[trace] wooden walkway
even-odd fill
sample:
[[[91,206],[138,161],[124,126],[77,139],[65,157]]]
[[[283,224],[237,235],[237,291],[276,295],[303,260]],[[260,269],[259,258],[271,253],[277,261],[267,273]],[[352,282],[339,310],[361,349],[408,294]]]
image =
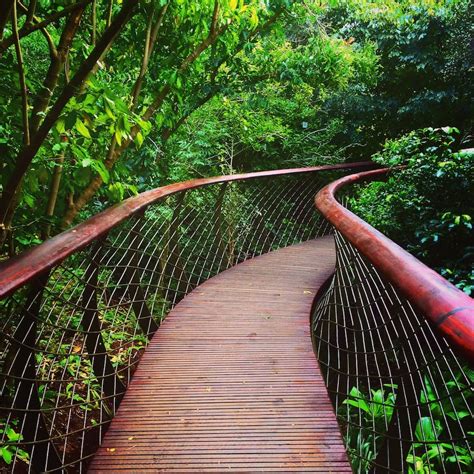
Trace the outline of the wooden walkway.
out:
[[[93,460],[89,472],[325,472],[352,472],[346,456],[335,417],[312,348],[310,336],[309,314],[316,290],[333,271],[335,263],[334,243],[331,236],[276,251],[245,262],[224,272],[201,285],[177,305],[157,332],[146,351],[101,447]]]

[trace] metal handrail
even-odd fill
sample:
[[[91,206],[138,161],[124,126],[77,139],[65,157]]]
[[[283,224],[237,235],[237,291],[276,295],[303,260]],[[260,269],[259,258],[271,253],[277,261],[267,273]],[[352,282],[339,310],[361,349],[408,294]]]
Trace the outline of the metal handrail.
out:
[[[356,197],[350,185],[369,180],[382,180],[388,176],[389,169],[379,169],[346,176],[322,187],[316,198],[316,207],[334,230],[336,253],[335,272],[318,296],[311,319],[313,341],[328,392],[331,398],[354,472],[426,472],[463,473],[474,464],[474,455],[472,451],[472,431],[474,387],[473,357],[474,353],[474,307],[473,300],[345,207],[350,196]]]
[[[470,363],[474,364],[474,300],[430,268],[339,203],[336,196],[339,191],[348,186],[366,180],[380,179],[389,173],[390,169],[384,168],[345,176],[329,184],[318,193],[315,199],[316,207],[331,224],[398,289],[405,295],[407,299],[419,309],[430,321]]]
[[[258,172],[194,179],[157,188],[130,198],[102,212],[48,240],[40,245],[6,261],[0,263],[0,298],[4,297],[33,279],[42,273],[50,269],[77,251],[83,248],[127,219],[144,211],[147,207],[168,196],[181,192],[215,184],[225,183],[288,175],[295,175],[323,171],[352,170],[374,167],[374,162],[362,162],[278,170]]]

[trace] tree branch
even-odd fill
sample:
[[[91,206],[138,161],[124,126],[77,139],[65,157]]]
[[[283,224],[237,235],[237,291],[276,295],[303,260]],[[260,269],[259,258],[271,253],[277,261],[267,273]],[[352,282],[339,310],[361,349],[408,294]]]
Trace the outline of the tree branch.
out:
[[[30,0],[30,4],[29,4],[27,13],[26,24],[30,24],[33,20],[35,13],[37,4],[37,0]]]
[[[218,28],[218,0],[216,0],[214,6],[210,29],[207,37],[182,61],[181,65],[177,68],[177,72],[182,73],[210,46],[215,42],[217,38],[225,32],[229,26],[229,23]],[[64,217],[63,222],[63,228],[69,226],[73,221],[77,214],[89,201],[101,186],[103,182],[100,176],[95,176],[77,199],[72,207],[69,208]],[[111,169],[120,156],[128,147],[140,129],[136,124],[130,132],[131,138],[123,141],[120,147],[114,148],[113,153],[109,154],[105,162],[105,166],[109,169]],[[152,103],[147,109],[142,116],[142,120],[148,121],[162,104],[171,90],[170,83],[164,85],[155,97]],[[281,9],[274,14],[262,27],[256,29],[249,39],[242,41],[234,52],[234,55],[241,51],[245,45],[247,41],[252,41],[259,35],[270,28],[270,27],[279,17],[285,9]],[[224,63],[224,59],[217,67]],[[186,120],[186,116],[182,123]]]
[[[225,32],[229,25],[228,24],[213,31],[211,26],[217,24],[217,18],[216,5],[214,8],[210,31],[208,35],[182,62],[177,70],[181,72],[185,71],[217,38],[217,37]],[[85,206],[94,195],[103,183],[102,178],[98,175],[94,177],[75,202],[74,206],[68,209],[63,220],[63,228],[70,225],[79,211]],[[113,142],[104,164],[109,169],[111,169],[120,156],[128,147],[140,130],[139,126],[135,125],[131,130],[129,139],[123,140],[122,144],[117,148]],[[149,121],[154,114],[161,105],[171,90],[170,84],[166,84],[157,94],[152,104],[150,105],[142,116],[142,120]],[[217,4],[218,0],[214,3]]]
[[[66,150],[62,149],[59,155],[55,160],[55,163],[49,193],[46,211],[46,216],[50,218],[54,215],[62,175],[63,170],[63,166],[65,158],[65,151]],[[51,228],[51,224],[48,222],[44,227],[41,235],[43,241],[49,238]],[[60,139],[64,142],[67,142],[67,137],[63,137]]]
[[[15,169],[5,185],[0,201],[0,226],[4,220],[12,204],[12,200],[20,183],[30,164],[71,97],[75,95],[87,78],[96,63],[108,49],[119,33],[131,17],[139,0],[125,0],[121,10],[108,28],[104,33],[93,50],[79,68],[71,80],[64,88],[62,92],[46,116],[40,127],[28,146],[23,147],[17,158]]]
[[[192,107],[170,128],[163,129],[162,138],[165,142],[180,128],[195,111],[205,104],[222,90],[222,86],[216,86],[215,81],[219,69],[221,65],[228,61],[229,57],[228,55],[223,57],[213,69],[210,74],[210,79],[211,91],[206,95],[197,100],[196,104]],[[284,11],[284,9],[280,9],[268,20],[258,28],[254,32],[250,39],[242,40],[231,55],[234,56],[240,52],[248,41],[253,41],[258,36],[269,29],[272,24],[274,24]],[[262,80],[268,79],[268,76],[258,76],[250,82],[254,84]]]
[[[12,23],[12,35],[14,39],[15,49],[16,54],[20,88],[20,92],[22,101],[22,108],[23,143],[26,147],[30,142],[28,107],[28,93],[26,85],[23,57],[18,32],[18,23],[16,1],[13,4],[11,11]],[[11,224],[13,216],[13,212],[7,212],[0,227],[0,245],[4,245],[3,244],[7,238],[9,242],[9,255],[12,256],[15,250],[13,236],[13,232],[11,228]],[[16,206],[19,200],[21,185],[21,180],[15,192],[12,197],[12,203]]]
[[[50,52],[50,57],[53,58],[57,53],[56,48],[54,44],[54,42],[51,36],[45,27],[41,28],[40,27],[41,34],[42,33],[46,40],[47,41]],[[24,13],[28,13],[28,9],[19,1],[18,0],[17,4],[20,10],[22,10]],[[35,15],[33,18],[34,20],[39,22],[38,18]],[[1,53],[0,51],[0,55],[1,57]]]
[[[218,22],[219,12],[219,4],[218,0],[215,0],[214,7],[211,24],[210,31],[210,36],[214,36],[216,34]]]
[[[147,27],[144,52],[139,75],[132,90],[132,99],[131,110],[133,111],[136,107],[138,98],[142,88],[143,82],[154,47],[156,43],[157,35],[163,21],[164,16],[168,8],[168,3],[161,10],[156,22],[153,27],[153,15],[151,13]],[[111,141],[107,154],[105,162],[107,163],[112,161],[116,150],[117,143],[114,135]]]
[[[50,24],[67,15],[77,9],[84,8],[94,0],[82,0],[74,4],[67,6],[62,10],[52,15],[44,20],[37,22],[38,23],[26,22],[25,24],[19,31],[19,37],[22,38],[36,31],[44,28]],[[0,43],[0,55],[9,47],[14,43],[14,39],[11,35],[7,38],[3,39]],[[28,16],[29,9],[25,9]]]
[[[92,25],[91,40],[91,45],[95,45],[96,41],[97,25],[97,0],[93,0],[92,2],[91,21]]]
[[[158,33],[161,26],[169,4],[165,4],[161,9],[155,24],[153,26],[153,15],[150,15],[150,19],[147,28],[146,40],[143,58],[139,75],[134,85],[132,92],[132,111],[136,106],[137,101],[142,88],[143,82],[154,47],[156,43]]]
[[[171,128],[166,128],[163,130],[162,137],[163,142],[165,142],[181,127],[194,112],[205,104],[215,96],[220,90],[220,88],[214,89],[205,96],[200,98],[187,112],[185,112]]]
[[[42,113],[47,109],[55,89],[58,83],[61,71],[67,60],[72,42],[75,36],[83,14],[85,7],[74,11],[70,16],[65,26],[60,39],[56,53],[52,58],[50,65],[41,89],[36,99],[33,110],[30,130],[32,135],[37,132],[40,122]]]
[[[18,32],[17,13],[16,2],[14,2],[12,9],[12,35],[14,38],[15,49],[16,53],[20,88],[22,103],[22,112],[23,134],[23,141],[24,145],[28,145],[30,142],[28,109],[28,94],[25,77],[23,58]]]
[[[110,25],[112,20],[112,16],[114,0],[109,0],[107,12],[106,23],[106,27],[107,29]]]
[[[52,38],[46,28],[43,28],[40,30],[43,35],[47,41],[50,52],[50,58],[54,58],[57,54],[57,51]]]
[[[3,37],[3,34],[4,30],[9,18],[10,18],[13,5],[13,4],[15,0],[3,0],[2,4],[3,2],[2,8],[0,8],[0,41]],[[0,55],[1,53],[1,48],[0,50]]]

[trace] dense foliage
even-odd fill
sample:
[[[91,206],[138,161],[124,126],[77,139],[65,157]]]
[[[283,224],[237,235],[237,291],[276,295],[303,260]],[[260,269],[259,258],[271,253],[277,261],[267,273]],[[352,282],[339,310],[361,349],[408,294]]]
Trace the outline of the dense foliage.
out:
[[[181,1],[177,2],[128,0],[122,3],[110,0],[51,6],[49,2],[31,2],[30,8],[21,9],[16,1],[8,1],[13,19],[1,26],[1,78],[3,150],[2,189],[0,208],[2,239],[13,236],[11,227],[16,208],[22,225],[31,226],[31,208],[47,209],[27,235],[48,237],[50,223],[68,226],[103,185],[108,196],[114,200],[135,191],[136,169],[132,160],[126,160],[129,147],[140,148],[149,136],[148,154],[154,143],[168,133],[184,115],[197,106],[196,101],[211,88],[220,76],[226,76],[234,70],[232,58],[267,30],[292,4],[283,0],[266,5],[256,1]]]
[[[470,294],[474,289],[474,244],[473,233],[474,201],[474,151],[459,151],[459,130],[448,127],[438,129],[429,128],[409,133],[400,139],[388,141],[381,152],[372,158],[382,165],[394,168],[386,182],[374,182],[362,188],[352,203],[356,213],[406,248],[413,254]]]
[[[473,66],[474,56],[472,41],[474,34],[474,10],[470,1],[430,1],[372,2],[347,0],[327,12],[326,21],[335,35],[348,39],[356,46],[371,43],[375,45],[379,66],[379,74],[375,87],[369,87],[364,83],[360,83],[348,93],[334,96],[326,104],[329,114],[339,113],[344,119],[344,127],[340,138],[349,143],[356,141],[367,145],[359,151],[367,157],[370,152],[377,151],[386,138],[393,138],[412,130],[425,127],[455,126],[461,130],[461,140],[472,143],[474,96]]]
[[[11,254],[35,244],[75,222],[134,193],[173,181],[235,169],[251,170],[365,159],[380,148],[382,142],[418,127],[452,125],[461,130],[460,138],[467,147],[472,133],[473,86],[472,75],[473,53],[469,40],[474,28],[473,10],[468,0],[355,2],[351,0],[301,2],[286,0],[267,2],[234,0],[176,1],[102,0],[20,3],[9,0],[0,16],[0,147],[1,157],[0,240],[3,254]]]
[[[470,417],[465,408],[467,403],[472,402],[472,392],[468,392],[468,386],[462,383],[460,373],[454,378],[449,381],[449,389],[456,389],[457,395],[449,399],[439,400],[436,390],[426,377],[419,395],[420,402],[428,404],[429,408],[422,410],[418,419],[413,421],[415,428],[415,441],[411,445],[407,453],[408,474],[421,474],[437,472],[460,472],[458,465],[462,466],[462,473],[472,473],[474,468],[470,452],[463,443],[455,444],[439,442],[448,434],[454,431],[449,421]],[[352,387],[348,397],[340,408],[340,415],[343,420],[347,414],[350,422],[355,426],[360,422],[362,429],[349,429],[346,440],[354,472],[360,473],[371,472],[379,450],[384,442],[385,422],[391,420],[395,409],[399,388],[396,384],[386,384],[384,388],[368,390],[368,395],[362,392],[356,387]],[[467,373],[470,381],[474,382],[474,372],[465,366],[462,370]],[[458,392],[466,389],[467,398]],[[463,433],[457,433],[460,439]]]

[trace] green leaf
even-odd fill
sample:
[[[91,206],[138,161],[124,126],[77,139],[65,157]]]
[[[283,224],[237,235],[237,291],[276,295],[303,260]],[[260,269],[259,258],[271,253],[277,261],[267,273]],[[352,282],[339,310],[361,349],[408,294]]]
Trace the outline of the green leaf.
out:
[[[90,156],[87,150],[82,147],[72,144],[71,146],[71,150],[73,154],[76,158],[80,158],[81,160],[85,160],[89,158],[90,158]]]
[[[13,441],[18,441],[22,439],[22,435],[18,433],[15,432],[12,428],[8,428],[6,431],[7,436],[9,440],[10,441],[15,442]]]
[[[105,109],[106,115],[110,118],[115,121],[116,119],[116,118],[109,106],[105,102]]]
[[[367,413],[370,411],[369,407],[365,401],[361,400],[356,401],[348,399],[343,402],[343,403],[363,410],[363,411]]]
[[[441,457],[446,451],[442,446],[434,445],[428,450],[424,456],[425,456],[429,459],[432,459],[436,457]]]
[[[417,440],[425,442],[426,441],[435,441],[439,438],[432,424],[430,417],[421,417],[416,426],[415,433]]]
[[[155,119],[155,123],[157,128],[161,128],[161,127],[163,124],[164,120],[164,116],[161,114],[157,114]]]
[[[100,161],[96,160],[92,160],[90,164],[90,165],[99,175],[103,181],[103,182],[107,184],[109,182],[110,176],[109,170],[106,168],[104,163]]]
[[[468,411],[463,410],[459,410],[455,412],[447,412],[446,415],[457,422],[458,419],[461,420],[471,415],[470,414]]]
[[[115,133],[115,138],[118,144],[121,145],[122,141],[122,133],[120,129],[116,128]]]
[[[31,208],[34,208],[35,206],[35,200],[33,196],[29,194],[25,193],[23,197],[24,202]]]
[[[127,131],[125,132],[130,132],[131,130],[131,125],[126,115],[123,115],[120,120],[123,130]]]
[[[122,184],[123,183],[117,182],[109,185],[108,190],[109,197],[115,202],[119,202],[123,200],[124,194],[124,188]]]
[[[10,465],[12,461],[13,456],[11,451],[6,447],[5,446],[1,448],[1,454],[3,459],[7,465]]]
[[[137,132],[137,133],[134,140],[138,148],[140,148],[142,146],[144,139],[144,138],[141,132]]]
[[[77,130],[80,134],[86,138],[92,139],[90,134],[89,131],[81,119],[77,118],[76,123],[75,125]]]
[[[60,133],[64,133],[65,131],[65,120],[63,119],[59,119],[56,123],[56,130]]]
[[[367,413],[371,412],[370,411],[370,408],[363,395],[356,387],[352,387],[352,388],[349,395],[354,399],[349,398],[344,401],[343,404],[346,404],[360,409]]]
[[[176,83],[177,76],[177,72],[175,71],[173,71],[171,75],[170,74],[169,82],[172,86],[173,85]]]
[[[250,20],[250,25],[254,28],[256,28],[258,26],[259,20],[256,8],[253,8],[251,13]]]
[[[134,185],[130,185],[132,184],[128,185],[127,184],[127,188],[133,195],[137,195],[139,194],[138,191],[137,187]]]

